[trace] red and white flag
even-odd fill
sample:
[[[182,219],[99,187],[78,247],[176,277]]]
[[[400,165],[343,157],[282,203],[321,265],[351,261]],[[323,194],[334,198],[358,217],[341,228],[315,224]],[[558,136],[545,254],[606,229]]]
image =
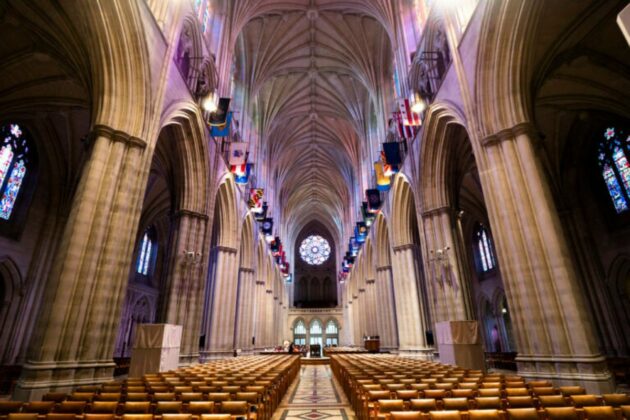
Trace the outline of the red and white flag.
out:
[[[420,126],[422,123],[421,119],[420,114],[411,111],[411,104],[409,99],[399,99],[399,108],[402,119],[403,125],[412,126]]]

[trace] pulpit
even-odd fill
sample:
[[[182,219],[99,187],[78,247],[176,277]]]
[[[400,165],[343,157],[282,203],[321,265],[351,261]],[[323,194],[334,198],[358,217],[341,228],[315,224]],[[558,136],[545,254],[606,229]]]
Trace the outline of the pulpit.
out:
[[[448,321],[436,323],[436,330],[439,359],[441,363],[456,365],[463,368],[479,370],[485,370],[484,356],[478,322],[476,321]]]
[[[180,347],[182,335],[182,326],[178,325],[164,324],[141,324],[137,326],[131,358],[129,376],[135,377],[139,377],[147,373],[162,372],[178,368],[179,360]]]
[[[380,352],[380,338],[374,337],[367,337],[365,338],[364,339],[364,346],[367,351],[372,353],[376,353]]]

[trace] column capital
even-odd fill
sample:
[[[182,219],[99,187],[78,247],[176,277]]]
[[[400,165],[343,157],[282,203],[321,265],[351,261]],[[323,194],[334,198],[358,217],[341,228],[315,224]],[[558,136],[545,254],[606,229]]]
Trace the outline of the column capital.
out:
[[[205,221],[209,220],[209,216],[205,214],[185,209],[182,209],[175,211],[172,216],[172,218],[176,219],[181,218],[186,216],[188,217],[200,219]]]
[[[357,300],[359,296],[357,295],[353,295],[352,298],[356,300],[356,298]]]
[[[408,250],[413,250],[418,248],[418,246],[414,244],[402,244],[404,245],[400,245],[393,247],[393,251],[396,252],[398,252]]]
[[[422,212],[422,217],[425,218],[431,217],[435,215],[441,215],[441,214],[454,212],[455,210],[449,206],[444,205],[446,206],[440,206],[428,209]]]
[[[264,286],[265,285],[265,281],[259,280],[258,279],[255,283],[257,284],[255,285],[259,285]]]
[[[379,272],[391,270],[391,265],[384,265],[386,266],[382,266],[376,267],[376,271]]]
[[[365,291],[365,289],[364,288],[360,288],[358,291],[360,292],[358,293],[364,293]]]
[[[98,124],[94,126],[92,133],[93,138],[97,136],[102,136],[110,139],[115,142],[121,142],[127,144],[128,146],[141,148],[142,149],[146,148],[147,144],[146,141],[134,136],[132,136],[120,130],[112,129],[114,128],[102,124]]]
[[[376,280],[374,279],[367,279],[365,280],[366,284],[371,284],[375,283]]]
[[[255,273],[255,270],[251,268],[247,267],[240,267],[239,270],[240,272],[247,273],[251,273],[251,274]]]
[[[487,136],[481,140],[481,145],[485,147],[489,147],[496,144],[500,143],[506,140],[513,140],[516,136],[525,134],[530,136],[533,140],[538,137],[537,131],[534,125],[530,122],[526,121],[527,122],[522,122],[510,128],[504,129],[500,131],[495,134]]]
[[[214,250],[222,252],[231,253],[235,254],[239,251],[235,248],[224,246],[216,246],[214,249]]]
[[[267,289],[266,292],[268,294],[273,294],[273,290],[269,289]]]

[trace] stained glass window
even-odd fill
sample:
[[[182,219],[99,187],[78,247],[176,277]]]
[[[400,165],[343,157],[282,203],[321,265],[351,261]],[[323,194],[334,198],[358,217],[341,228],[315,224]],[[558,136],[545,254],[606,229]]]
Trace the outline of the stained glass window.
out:
[[[334,346],[338,345],[338,327],[336,323],[336,322],[331,319],[327,322],[325,331],[326,333],[326,346]]]
[[[329,259],[331,249],[327,240],[318,235],[311,235],[303,240],[300,246],[299,250],[301,258],[307,263],[311,265],[320,265]]]
[[[627,154],[630,146],[630,136],[626,135],[623,130],[610,127],[605,130],[602,138],[599,143],[598,160],[603,178],[614,207],[617,213],[621,213],[629,210],[630,188],[630,165],[627,158]]]
[[[0,219],[9,220],[13,211],[16,201],[22,188],[27,171],[29,159],[29,146],[27,137],[21,128],[18,124],[8,124],[0,127],[0,137],[2,140],[2,147],[0,150]]]
[[[493,253],[491,240],[484,225],[479,223],[475,231],[475,240],[480,271],[483,272],[487,272],[495,268],[496,264]]]
[[[151,238],[150,229],[148,229],[144,234],[141,246],[137,264],[137,273],[144,275],[148,275],[150,270],[150,266],[152,258],[154,251],[154,246],[153,242]]]

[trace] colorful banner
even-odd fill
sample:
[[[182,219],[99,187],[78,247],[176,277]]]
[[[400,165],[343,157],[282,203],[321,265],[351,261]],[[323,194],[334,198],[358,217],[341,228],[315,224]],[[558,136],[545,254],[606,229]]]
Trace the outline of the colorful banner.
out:
[[[232,116],[233,118],[232,112],[228,112],[227,115],[226,119],[224,124],[215,126],[211,126],[211,136],[216,137],[225,137],[229,136],[231,123],[232,121]]]
[[[231,117],[231,112],[229,112],[230,98],[219,98],[219,101],[217,105],[217,110],[209,114],[207,122],[213,129],[216,127],[220,129],[224,126],[229,126]]]
[[[229,165],[241,165],[246,164],[247,160],[247,153],[248,143],[244,142],[233,142],[229,144],[230,149],[229,154],[229,160],[228,158]]]
[[[374,168],[376,177],[377,185],[377,189],[380,191],[388,191],[391,185],[391,181],[389,177],[385,176],[382,162],[374,162]]]
[[[263,203],[264,189],[260,188],[250,188],[250,196],[248,202],[248,208],[255,213],[263,213]]]
[[[253,164],[246,164],[245,167],[245,173],[241,175],[239,174],[235,174],[235,183],[239,185],[245,185],[249,182],[249,178]],[[239,165],[236,167],[241,167],[244,165]]]

